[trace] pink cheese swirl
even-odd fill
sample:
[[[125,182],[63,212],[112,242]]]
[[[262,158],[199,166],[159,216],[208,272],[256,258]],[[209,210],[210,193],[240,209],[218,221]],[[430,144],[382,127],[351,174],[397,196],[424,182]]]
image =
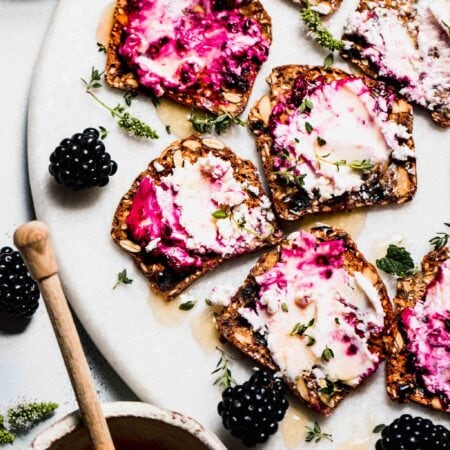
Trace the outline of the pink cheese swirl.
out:
[[[247,90],[253,83],[260,66],[267,59],[270,43],[263,35],[261,27],[257,21],[244,15],[239,8],[243,1],[177,0],[178,4],[168,0],[133,0],[128,22],[125,28],[125,40],[119,51],[129,65],[136,69],[141,84],[151,89],[157,95],[163,95],[166,90],[173,90],[197,93],[200,89],[212,102],[222,101],[218,97],[218,93],[225,88],[241,91]]]
[[[426,389],[431,393],[444,396],[447,402],[450,402],[450,260],[446,260],[442,265],[436,279],[428,287],[423,301],[418,301],[414,307],[404,309],[401,315],[401,321],[407,336],[407,348],[413,356],[420,377]]]
[[[197,268],[213,256],[223,257],[241,254],[254,249],[274,232],[272,222],[274,218],[268,197],[258,191],[250,194],[242,184],[234,178],[234,173],[230,162],[210,154],[191,163],[185,159],[183,167],[174,168],[171,174],[163,177],[157,182],[149,176],[142,178],[134,195],[131,208],[126,223],[134,241],[139,243],[152,258],[164,258],[173,269]],[[260,199],[258,204],[250,207],[247,203],[249,196],[258,194]],[[218,211],[224,213],[223,217],[214,217]]]

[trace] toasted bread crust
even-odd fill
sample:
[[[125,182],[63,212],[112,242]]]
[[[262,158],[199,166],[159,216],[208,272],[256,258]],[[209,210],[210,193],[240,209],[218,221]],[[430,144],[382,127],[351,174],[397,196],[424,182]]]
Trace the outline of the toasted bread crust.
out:
[[[125,27],[128,21],[128,15],[131,7],[130,0],[116,0],[116,5],[113,24],[108,47],[105,74],[105,79],[110,87],[126,90],[149,92],[146,88],[140,85],[136,73],[127,64],[119,54],[119,48],[123,41]],[[215,114],[221,114],[225,112],[234,117],[242,113],[248,102],[254,84],[243,92],[231,89],[220,92],[225,104],[215,105],[206,107],[204,101],[205,86],[201,87],[194,93],[186,93],[175,90],[166,90],[164,96],[185,106],[205,110]],[[256,0],[247,0],[240,9],[245,16],[255,19],[261,26],[263,35],[270,44],[272,40],[272,34],[271,19],[260,2]],[[232,101],[227,100],[227,95]]]
[[[276,211],[281,218],[287,220],[295,220],[309,214],[324,212],[335,212],[359,207],[375,205],[384,205],[392,203],[402,204],[412,199],[416,190],[416,165],[415,158],[409,158],[404,162],[396,161],[391,158],[386,167],[373,171],[367,182],[375,187],[377,194],[366,199],[358,192],[347,194],[321,202],[316,199],[311,200],[308,206],[296,207],[297,197],[302,193],[297,186],[285,185],[273,171],[273,158],[271,151],[273,140],[267,128],[269,122],[272,109],[280,95],[286,94],[292,90],[297,77],[301,76],[310,81],[322,76],[329,81],[354,77],[355,76],[339,69],[326,69],[322,67],[291,65],[286,65],[274,68],[267,80],[271,90],[270,95],[263,96],[249,112],[249,127],[256,137],[257,148],[262,157],[266,179],[267,179]],[[404,126],[412,134],[413,120],[411,107],[406,101],[400,99],[395,101],[392,110],[389,114],[388,119]],[[378,83],[363,76],[364,84],[377,94]],[[406,143],[410,149],[414,151],[414,143],[411,137]]]
[[[405,308],[412,307],[424,297],[427,287],[435,278],[442,263],[450,258],[450,247],[430,252],[422,260],[422,273],[418,273],[411,277],[399,281],[396,297],[394,301],[396,306],[396,315],[387,333],[386,342],[389,356],[387,363],[387,392],[394,401],[404,403],[410,400],[437,410],[450,412],[450,405],[437,396],[430,393],[421,386],[416,374],[410,370],[410,355],[406,346],[406,336],[400,324],[400,315]]]
[[[162,177],[170,174],[174,166],[184,159],[189,159],[193,162],[210,152],[217,156],[230,161],[234,170],[234,177],[241,182],[245,181],[257,188],[260,193],[264,192],[255,167],[251,161],[239,158],[221,142],[211,138],[203,138],[197,134],[187,138],[175,141],[156,159],[149,164],[146,170],[137,177],[129,190],[122,198],[116,210],[113,220],[111,234],[114,241],[118,246],[132,257],[136,266],[149,281],[154,291],[163,296],[167,300],[173,299],[193,282],[228,259],[233,259],[233,254],[227,257],[211,256],[202,267],[189,269],[185,272],[176,271],[168,265],[166,261],[161,258],[156,260],[149,257],[139,244],[133,241],[133,237],[128,229],[126,221],[131,209],[134,195],[142,179],[148,176],[157,181]],[[281,239],[276,222],[272,222],[275,232],[253,250],[277,244]],[[250,208],[260,203],[260,197],[250,194],[247,203]],[[157,172],[154,166],[155,161],[165,168],[162,172]]]
[[[216,319],[216,325],[219,331],[224,338],[258,363],[272,370],[280,370],[272,358],[266,344],[250,325],[241,319],[238,310],[252,301],[252,291],[256,285],[255,277],[267,271],[278,262],[280,255],[280,247],[262,255],[241,287],[231,301],[230,305],[221,312]],[[391,304],[385,287],[374,266],[367,262],[348,234],[341,230],[325,226],[313,228],[311,231],[319,241],[342,240],[345,246],[344,265],[347,271],[352,274],[357,271],[361,272],[371,280],[380,297],[385,314],[385,326],[391,322],[393,314]],[[286,378],[284,380],[293,393],[308,407],[324,415],[330,415],[342,400],[354,389],[347,385],[341,384],[340,389],[328,398],[319,393],[319,386],[312,373],[303,377],[299,377],[295,383]],[[385,350],[382,333],[371,335],[368,343],[369,351],[383,359],[385,355]]]
[[[371,78],[376,80],[379,79],[387,82],[395,87],[391,80],[381,77],[378,72],[378,69],[369,59],[362,57],[362,52],[364,48],[355,36],[344,34],[342,38],[344,40],[352,42],[352,48],[344,48],[340,53],[343,59],[350,61],[357,66],[360,70]],[[430,114],[433,121],[441,127],[446,127],[450,126],[450,110],[440,109],[442,110],[428,111]],[[401,6],[412,6],[416,4],[418,0],[376,0],[376,5],[382,7],[398,10]],[[370,6],[374,4],[374,0],[360,0],[357,11],[361,11],[370,10]],[[405,27],[410,20],[410,18],[405,14],[404,19]],[[416,36],[412,36],[415,42],[417,42]]]

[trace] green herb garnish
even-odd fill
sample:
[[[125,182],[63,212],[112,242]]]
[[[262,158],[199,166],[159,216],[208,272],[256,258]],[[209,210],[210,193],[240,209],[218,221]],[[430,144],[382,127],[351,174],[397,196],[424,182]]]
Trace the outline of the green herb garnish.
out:
[[[287,313],[289,311],[288,306],[286,303],[282,303],[281,306],[282,311]]]
[[[189,120],[196,131],[203,133],[211,134],[213,131],[219,135],[229,130],[232,124],[236,124],[242,126],[246,126],[247,123],[236,117],[232,117],[229,113],[225,113],[218,116],[214,116],[207,114],[203,114],[203,116],[197,115],[192,112],[189,118]]]
[[[149,139],[158,139],[158,134],[149,125],[136,117],[132,116],[129,112],[125,112],[125,107],[119,104],[113,108],[104,103],[93,91],[94,90],[102,87],[101,78],[104,72],[100,72],[92,66],[90,80],[88,82],[82,78],[81,80],[86,87],[85,92],[91,96],[94,100],[110,112],[112,116],[116,121],[119,127],[127,131],[131,135],[142,138]]]
[[[170,125],[166,125],[165,127],[166,133],[170,135],[171,133],[171,129]]]
[[[217,347],[216,348],[221,354],[220,358],[217,364],[215,370],[210,374],[214,374],[222,372],[215,380],[212,385],[218,385],[225,389],[233,385],[237,384],[235,379],[232,376],[231,371],[229,367],[229,359],[233,360],[235,359],[223,350]]]
[[[334,353],[330,347],[326,346],[321,355],[324,360],[327,361],[332,360],[330,359],[334,358]]]
[[[340,325],[340,321],[338,317],[335,318],[335,323],[339,325]]]
[[[287,171],[276,171],[272,173],[274,173],[280,177],[288,184],[294,185],[298,187],[304,187],[304,179],[306,175],[307,174],[300,175],[296,175]]]
[[[374,433],[379,433],[387,426],[384,424],[379,424],[377,425],[376,425],[372,431]]]
[[[305,439],[306,442],[310,442],[315,441],[313,442],[317,443],[322,439],[326,439],[332,442],[333,441],[332,436],[331,434],[326,433],[322,433],[320,425],[315,421],[313,427],[309,426],[306,426],[307,432]]]
[[[331,154],[331,153],[324,155],[318,155],[316,152],[314,155],[316,160],[319,164],[320,168],[320,163],[324,163],[334,165],[339,171],[339,167],[346,166],[354,170],[368,171],[372,170],[374,166],[369,159],[358,160],[354,160],[349,162],[344,159],[332,161],[327,159]],[[319,142],[320,136],[317,140],[319,145],[324,145]],[[326,143],[327,142],[322,140],[322,141]]]
[[[304,98],[299,108],[299,111],[302,112],[306,111],[311,111],[313,107],[313,104],[310,99]]]
[[[323,146],[326,145],[326,140],[322,138],[319,135],[317,138],[317,142],[319,146]]]
[[[206,305],[211,306],[212,306],[212,301],[208,298],[206,298],[205,301]]]
[[[190,310],[196,305],[197,301],[195,300],[190,300],[192,301],[187,301],[179,305],[179,309],[183,311],[188,311]]]
[[[434,250],[439,250],[446,246],[448,243],[450,237],[450,233],[442,232],[438,232],[436,236],[429,240],[430,244],[434,247]],[[444,223],[445,226],[450,227],[450,223]]]
[[[381,270],[387,273],[395,275],[399,278],[403,278],[409,276],[413,274],[415,270],[415,265],[410,253],[403,247],[400,247],[392,244],[387,248],[386,256],[380,259],[376,260],[376,266]]]
[[[50,417],[59,406],[57,403],[43,403],[28,403],[20,404],[8,410],[7,416],[10,429],[14,431],[19,431],[21,432],[26,431],[38,423]]]
[[[316,343],[316,339],[312,336],[308,335],[308,339],[307,346],[311,346],[315,344]]]
[[[125,102],[127,106],[131,106],[133,100],[137,95],[138,94],[134,91],[126,91],[123,96]]]
[[[340,40],[334,38],[330,31],[326,28],[322,21],[319,13],[311,9],[307,2],[307,6],[301,12],[301,16],[305,24],[309,30],[311,34],[318,44],[323,47],[328,49],[333,52],[341,49],[344,47],[344,43]]]
[[[123,284],[130,284],[134,281],[132,279],[128,278],[126,269],[125,269],[117,274],[117,281],[113,287],[114,290],[118,285]]]
[[[309,324],[301,324],[300,322],[295,325],[289,334],[292,336],[297,335],[298,335],[302,336],[308,328],[312,326],[313,325],[315,320],[314,321],[314,318],[307,323]]]
[[[309,134],[313,131],[313,127],[309,122],[305,122],[305,129],[308,134]]]
[[[107,53],[107,49],[106,48],[102,43],[98,42],[97,43],[98,52],[100,52]]]
[[[334,58],[333,53],[329,53],[324,60],[323,65],[325,69],[331,68],[334,62]]]
[[[105,139],[108,135],[109,134],[109,130],[108,130],[104,127],[103,126],[99,126],[100,136],[101,139]]]
[[[230,212],[226,210],[217,210],[212,213],[212,217],[216,218],[217,219],[224,219],[230,216]]]
[[[2,445],[13,444],[16,438],[16,435],[8,430],[4,428],[0,428],[0,445]]]

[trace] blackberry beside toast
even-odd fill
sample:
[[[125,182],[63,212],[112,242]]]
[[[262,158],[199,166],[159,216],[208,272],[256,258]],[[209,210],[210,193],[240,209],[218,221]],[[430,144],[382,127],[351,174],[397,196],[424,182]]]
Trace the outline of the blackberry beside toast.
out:
[[[215,139],[195,135],[174,142],[138,176],[127,193],[122,197],[114,216],[111,234],[115,243],[133,258],[136,266],[149,281],[154,290],[169,300],[176,296],[198,278],[227,260],[279,242],[281,238],[269,200],[265,194],[254,165],[248,160],[241,159],[221,142]]]

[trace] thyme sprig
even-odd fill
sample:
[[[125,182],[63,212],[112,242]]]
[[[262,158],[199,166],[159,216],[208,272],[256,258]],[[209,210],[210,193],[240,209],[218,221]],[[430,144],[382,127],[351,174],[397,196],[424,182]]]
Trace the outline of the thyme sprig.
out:
[[[450,233],[444,232],[438,232],[436,236],[429,240],[429,243],[433,246],[436,251],[441,249],[445,247],[448,243],[450,237]],[[444,223],[445,227],[450,227],[450,223]]]
[[[343,159],[332,161],[327,158],[332,154],[330,153],[324,155],[320,155],[315,152],[314,155],[316,160],[319,164],[320,169],[320,163],[324,163],[329,164],[336,166],[336,167],[339,172],[339,167],[346,166],[354,170],[367,171],[373,170],[374,166],[370,160],[370,159],[357,160],[349,161]],[[322,146],[326,144],[326,141],[319,137],[318,140],[319,145]]]
[[[93,91],[102,87],[101,78],[104,72],[100,72],[92,66],[89,82],[82,78],[81,80],[85,86],[85,92],[91,96],[94,100],[110,112],[112,116],[116,121],[119,127],[127,131],[131,135],[142,138],[149,139],[156,139],[159,137],[156,131],[154,130],[147,124],[138,118],[125,111],[125,106],[119,104],[113,108],[108,105],[99,98]]]
[[[214,132],[219,135],[229,130],[232,124],[235,124],[241,126],[245,126],[248,124],[246,122],[236,117],[232,117],[229,113],[225,113],[217,116],[213,116],[208,114],[199,115],[191,112],[189,119],[194,129],[195,130],[201,133],[212,134],[210,133]]]
[[[235,359],[223,350],[218,347],[215,348],[221,353],[221,355],[215,369],[210,373],[213,374],[220,373],[220,375],[214,380],[213,385],[217,385],[225,389],[232,386],[237,384],[236,380],[233,377],[231,371],[229,367],[229,361]]]
[[[59,405],[53,402],[49,403],[42,402],[40,403],[23,403],[9,409],[7,415],[10,429],[17,431],[25,431],[42,421],[46,419],[52,415]]]
[[[215,219],[225,219],[229,218],[232,222],[234,222],[237,227],[252,235],[259,238],[259,234],[254,230],[250,228],[246,227],[246,222],[245,217],[242,217],[242,218],[238,220],[235,218],[231,209],[220,209],[213,212],[212,215]]]
[[[331,33],[325,26],[322,21],[319,13],[310,8],[309,3],[307,5],[301,12],[301,16],[310,33],[318,44],[323,47],[328,49],[332,52],[342,49],[344,47],[344,43],[340,40],[336,39]]]
[[[328,433],[323,433],[319,424],[315,421],[313,426],[306,426],[307,432],[305,439],[306,442],[310,442],[314,441],[316,443],[323,439],[326,439],[332,442],[333,442],[332,435]]]
[[[117,280],[113,288],[114,289],[121,284],[131,284],[133,281],[133,279],[130,279],[127,274],[127,270],[125,269],[120,272],[119,272],[117,276]]]

